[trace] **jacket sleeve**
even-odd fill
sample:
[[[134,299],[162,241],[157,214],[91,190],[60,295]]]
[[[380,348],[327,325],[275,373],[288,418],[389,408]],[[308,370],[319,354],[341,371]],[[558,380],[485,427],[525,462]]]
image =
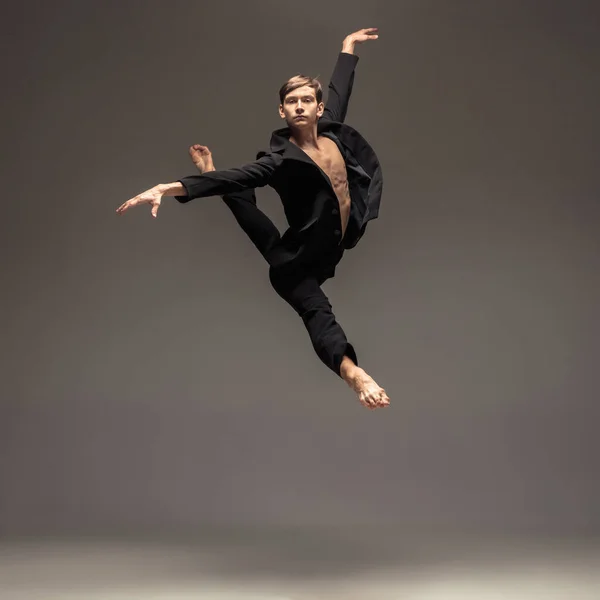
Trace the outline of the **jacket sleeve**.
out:
[[[328,88],[328,95],[325,110],[321,118],[339,122],[344,122],[353,86],[355,70],[356,65],[359,59],[357,55],[348,53],[340,52],[331,77]]]
[[[268,185],[282,158],[278,153],[259,153],[260,158],[255,161],[236,168],[207,172],[203,174],[185,177],[178,180],[186,190],[186,196],[174,196],[179,202],[184,203],[196,198],[217,195],[221,196]]]

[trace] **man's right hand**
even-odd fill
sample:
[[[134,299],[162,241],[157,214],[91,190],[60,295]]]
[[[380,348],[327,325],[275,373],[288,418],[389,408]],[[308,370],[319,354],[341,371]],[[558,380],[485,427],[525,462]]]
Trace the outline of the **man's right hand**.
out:
[[[151,211],[153,217],[156,218],[162,197],[164,193],[161,185],[153,187],[130,199],[124,203],[116,210],[117,214],[122,214],[130,208],[143,204],[150,204],[152,208]]]
[[[201,173],[215,170],[211,152],[207,146],[197,144],[190,146],[189,151],[190,156],[195,165]]]

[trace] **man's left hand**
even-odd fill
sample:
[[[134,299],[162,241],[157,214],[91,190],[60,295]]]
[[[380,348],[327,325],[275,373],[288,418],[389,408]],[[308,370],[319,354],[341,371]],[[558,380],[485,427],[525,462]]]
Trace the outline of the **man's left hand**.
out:
[[[344,40],[343,47],[343,51],[348,51],[352,52],[355,43],[362,43],[368,40],[373,40],[378,39],[378,28],[366,28],[357,31],[348,35]]]

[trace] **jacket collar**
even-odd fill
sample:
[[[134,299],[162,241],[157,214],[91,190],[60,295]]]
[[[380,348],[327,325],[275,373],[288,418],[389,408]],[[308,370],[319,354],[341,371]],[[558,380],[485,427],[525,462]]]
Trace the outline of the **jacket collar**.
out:
[[[283,158],[290,158],[300,160],[311,163],[313,162],[308,155],[295,144],[289,141],[291,134],[291,128],[285,127],[273,131],[270,142],[270,148],[271,152],[276,152],[281,154]],[[319,133],[336,129],[339,124],[333,121],[321,118],[317,124],[317,132]]]

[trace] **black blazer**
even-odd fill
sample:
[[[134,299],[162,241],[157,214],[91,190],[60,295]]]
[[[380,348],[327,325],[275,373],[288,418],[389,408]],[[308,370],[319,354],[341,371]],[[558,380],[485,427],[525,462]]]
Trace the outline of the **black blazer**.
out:
[[[383,185],[381,167],[375,152],[361,134],[344,122],[353,85],[355,67],[358,61],[357,55],[340,52],[329,84],[326,108],[317,125],[318,133],[329,137],[336,142],[346,163],[351,201],[350,217],[343,241],[341,237],[341,224],[338,201],[328,176],[304,151],[289,141],[291,132],[288,126],[272,132],[269,151],[262,151],[257,154],[257,160],[240,167],[185,177],[178,180],[185,188],[187,195],[175,197],[183,204],[195,198],[238,193],[269,185],[277,192],[282,201],[289,228],[280,239],[286,251],[286,261],[301,254],[315,256],[325,243],[330,246],[331,236],[346,249],[354,247],[365,232],[367,222],[378,217]]]

